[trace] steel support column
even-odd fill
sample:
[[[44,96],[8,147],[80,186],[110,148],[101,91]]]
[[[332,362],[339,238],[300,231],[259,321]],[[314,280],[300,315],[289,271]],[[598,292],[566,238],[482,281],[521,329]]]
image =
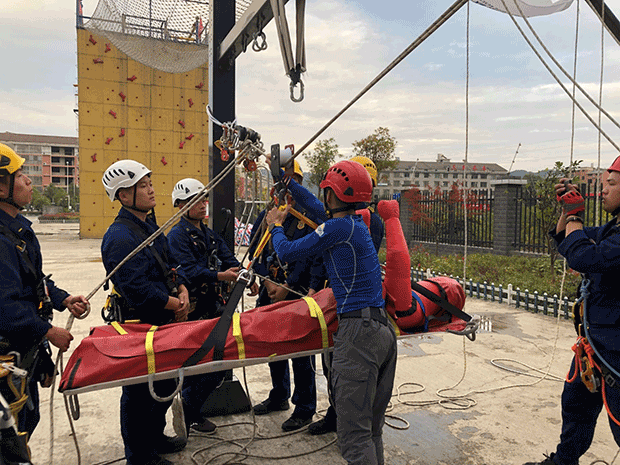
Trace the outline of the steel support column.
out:
[[[210,2],[210,30],[209,45],[210,49],[209,72],[209,104],[215,118],[222,122],[234,121],[235,117],[235,63],[233,59],[224,66],[218,59],[220,52],[220,45],[235,23],[235,0],[216,0]],[[221,233],[228,246],[234,251],[235,180],[234,170],[222,180],[213,190],[210,196],[210,226],[216,233]],[[230,161],[225,162],[221,160],[219,149],[213,143],[220,138],[222,133],[221,128],[211,122],[209,129],[210,176],[212,180]],[[227,226],[225,210],[229,210],[231,216]]]

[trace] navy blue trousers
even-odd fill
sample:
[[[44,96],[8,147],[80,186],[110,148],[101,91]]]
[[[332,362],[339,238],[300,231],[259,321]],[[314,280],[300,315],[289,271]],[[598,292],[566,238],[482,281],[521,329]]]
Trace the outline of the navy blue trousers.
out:
[[[316,411],[315,356],[307,356],[292,359],[293,373],[295,386],[292,399],[295,409],[293,415],[304,418],[312,416]],[[275,402],[280,402],[288,399],[291,395],[290,373],[288,360],[281,360],[283,361],[271,362],[269,365],[273,387],[269,395],[269,399]]]
[[[601,392],[591,393],[582,382],[578,374],[575,381],[571,383],[565,382],[561,400],[562,404],[562,430],[560,440],[554,460],[558,465],[578,465],[579,458],[589,449],[593,439],[597,420],[604,405]],[[615,387],[606,386],[606,399],[609,407],[616,419],[620,420],[620,387],[617,382]],[[609,423],[616,443],[620,446],[620,427],[608,416]],[[568,379],[571,379],[575,370],[575,361],[573,357]]]
[[[124,444],[125,454],[128,465],[135,463],[143,463],[156,457],[156,446],[163,436],[166,423],[165,414],[173,401],[162,402],[156,401],[151,395],[148,388],[148,384],[144,383],[135,385],[123,386],[120,407],[121,433]],[[154,389],[156,394],[161,397],[168,397],[176,388],[176,379],[158,381],[154,383]]]
[[[225,375],[225,371],[221,371],[191,376],[186,378],[183,385],[182,396],[185,405],[184,412],[188,417],[187,420],[191,423],[195,422],[198,423],[202,421],[201,410],[205,402],[211,393],[216,390],[222,381]]]

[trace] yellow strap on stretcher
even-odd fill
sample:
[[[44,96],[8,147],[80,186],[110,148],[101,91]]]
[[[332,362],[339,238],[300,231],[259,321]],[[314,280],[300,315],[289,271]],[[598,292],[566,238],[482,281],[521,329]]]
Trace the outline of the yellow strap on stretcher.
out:
[[[329,342],[327,326],[324,315],[320,307],[315,300],[311,297],[303,297],[307,304],[309,308],[310,316],[314,318],[318,318],[320,324],[322,335],[322,347],[325,349],[329,347]]]
[[[240,324],[240,314],[235,312],[232,318],[233,331],[232,333],[236,341],[238,349],[238,355],[240,360],[245,358],[245,348],[242,334]]]
[[[115,321],[114,320],[111,324],[111,326],[121,335],[125,335],[129,333],[121,326],[119,322]]]
[[[401,335],[401,333],[400,329],[394,319],[392,318],[390,314],[386,312],[387,313],[387,317],[389,321],[394,329],[397,337]]]
[[[155,358],[154,348],[153,347],[154,333],[158,328],[158,326],[152,326],[149,330],[146,335],[145,346],[147,358],[148,373],[153,375],[156,371]]]

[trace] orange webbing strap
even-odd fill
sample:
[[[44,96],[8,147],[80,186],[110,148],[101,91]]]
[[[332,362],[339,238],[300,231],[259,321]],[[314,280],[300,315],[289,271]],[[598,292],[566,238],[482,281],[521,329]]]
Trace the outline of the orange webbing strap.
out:
[[[242,334],[240,324],[240,314],[235,312],[232,317],[232,323],[233,329],[232,334],[236,341],[238,350],[238,355],[240,360],[245,358],[245,348]]]
[[[327,349],[329,346],[329,340],[327,326],[325,318],[323,313],[320,307],[315,300],[311,297],[303,297],[309,308],[310,316],[318,319],[321,328],[322,340],[322,345],[323,349]]]
[[[265,230],[265,231],[253,254],[253,259],[254,259],[260,255],[268,242],[271,236],[271,233],[267,230]]]
[[[158,328],[158,326],[152,326],[149,330],[146,335],[145,344],[146,353],[147,357],[147,365],[149,374],[153,374],[156,372],[155,357],[153,344],[154,338],[154,333]]]
[[[298,212],[298,211],[291,207],[289,211],[292,215],[305,224],[309,226],[313,229],[317,229],[318,226],[319,225],[308,218],[304,215]]]

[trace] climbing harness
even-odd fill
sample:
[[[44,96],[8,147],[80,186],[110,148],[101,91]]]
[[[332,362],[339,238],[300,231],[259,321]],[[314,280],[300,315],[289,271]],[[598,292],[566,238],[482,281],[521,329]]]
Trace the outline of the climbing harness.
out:
[[[578,326],[578,339],[572,349],[575,353],[575,369],[573,375],[567,374],[566,381],[570,383],[574,382],[578,374],[584,384],[592,394],[600,391],[608,415],[616,424],[620,426],[620,422],[613,414],[608,406],[606,392],[606,388],[618,388],[620,381],[620,373],[611,366],[602,356],[593,344],[589,332],[589,327],[587,317],[587,300],[589,293],[588,289],[590,282],[587,278],[583,278],[580,288],[580,297],[574,307],[575,312],[575,316],[579,315],[580,319]]]

